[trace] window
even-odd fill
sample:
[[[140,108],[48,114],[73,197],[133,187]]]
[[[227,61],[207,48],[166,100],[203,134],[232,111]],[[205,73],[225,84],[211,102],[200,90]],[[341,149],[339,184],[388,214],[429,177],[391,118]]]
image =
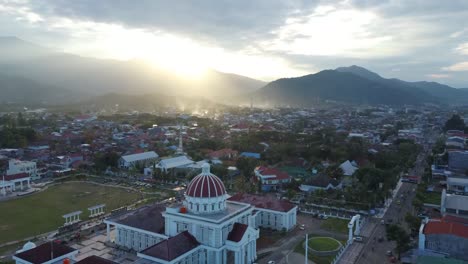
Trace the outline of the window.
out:
[[[212,211],[216,210],[215,209],[215,205],[213,203],[212,205]]]

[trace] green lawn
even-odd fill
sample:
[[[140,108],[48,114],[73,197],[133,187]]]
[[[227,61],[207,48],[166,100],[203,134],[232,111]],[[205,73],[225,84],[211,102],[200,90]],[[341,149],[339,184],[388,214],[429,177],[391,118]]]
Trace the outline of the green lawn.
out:
[[[309,247],[314,250],[319,251],[330,251],[335,250],[341,245],[334,239],[329,238],[325,237],[319,237],[315,238],[310,238],[308,244]]]
[[[438,205],[442,204],[441,203],[441,193],[435,192],[426,192],[425,194],[424,192],[424,197],[425,197],[423,202],[426,203]]]
[[[6,242],[34,236],[54,230],[63,225],[64,221],[62,215],[79,210],[83,212],[80,219],[87,219],[88,215],[87,207],[103,203],[107,204],[105,209],[106,213],[113,209],[132,203],[142,198],[140,194],[122,189],[118,188],[101,186],[83,182],[81,183],[65,183],[50,187],[45,191],[17,199],[4,202],[0,202],[0,244]]]
[[[322,224],[321,223],[321,228],[332,232],[336,232],[346,234],[348,233],[348,226],[349,220],[340,219],[334,218],[329,218],[325,220],[324,220]]]
[[[332,262],[335,257],[334,255],[330,256],[319,256],[312,254],[308,254],[308,259],[312,261],[317,264],[329,264]],[[294,251],[303,255],[305,255],[305,250],[303,244],[304,241],[301,241],[301,242],[297,244],[294,250]]]

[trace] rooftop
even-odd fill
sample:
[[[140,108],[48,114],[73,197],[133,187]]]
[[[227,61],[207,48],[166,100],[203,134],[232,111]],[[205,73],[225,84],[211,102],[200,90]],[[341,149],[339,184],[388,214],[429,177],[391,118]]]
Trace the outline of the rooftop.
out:
[[[227,199],[230,201],[235,201],[243,203],[251,204],[257,208],[269,209],[275,211],[288,212],[293,209],[296,205],[286,201],[279,200],[273,197],[265,196],[254,195],[243,193],[239,193]]]
[[[184,254],[199,246],[200,244],[187,230],[175,236],[162,241],[142,251],[141,254],[160,259],[167,261],[171,261]]]
[[[165,225],[165,221],[161,214],[165,209],[164,205],[158,204],[154,204],[152,205],[143,207],[129,213],[113,218],[109,219],[108,221],[148,231],[155,233],[164,234]]]
[[[468,226],[462,225],[464,224],[449,222],[444,222],[430,221],[425,225],[424,230],[424,234],[428,235],[437,234],[448,234],[466,238],[468,238]]]
[[[73,252],[77,250],[68,246],[57,243],[52,242],[48,242],[41,245],[28,250],[22,252],[15,255],[16,257],[34,264],[39,264],[55,259]]]
[[[231,231],[228,235],[227,240],[229,240],[235,242],[239,242],[243,237],[248,227],[247,225],[239,223],[235,222],[237,223],[234,223],[233,228]]]

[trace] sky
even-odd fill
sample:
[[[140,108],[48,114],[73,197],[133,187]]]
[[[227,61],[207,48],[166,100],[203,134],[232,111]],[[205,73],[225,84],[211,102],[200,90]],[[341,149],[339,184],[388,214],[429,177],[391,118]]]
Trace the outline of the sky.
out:
[[[468,87],[468,0],[441,1],[437,0],[344,0],[338,1],[302,0],[206,0],[202,1],[116,0],[42,0],[38,1],[18,0],[0,0],[0,36],[15,36],[34,43],[83,56],[121,60],[142,59],[186,75],[199,75],[209,68],[243,75],[267,81],[279,78],[299,76],[342,66],[359,65],[374,71],[387,78],[398,78],[409,81],[435,81],[462,88]]]

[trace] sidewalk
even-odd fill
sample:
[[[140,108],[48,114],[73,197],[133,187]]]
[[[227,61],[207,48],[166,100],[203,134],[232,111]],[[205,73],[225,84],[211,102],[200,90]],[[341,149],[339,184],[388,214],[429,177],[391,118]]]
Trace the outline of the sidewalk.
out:
[[[386,200],[385,202],[385,206],[382,211],[379,212],[379,214],[375,215],[374,218],[383,218],[387,211],[390,206],[398,193],[403,183],[400,178],[397,184],[396,188],[392,191],[392,197]]]

